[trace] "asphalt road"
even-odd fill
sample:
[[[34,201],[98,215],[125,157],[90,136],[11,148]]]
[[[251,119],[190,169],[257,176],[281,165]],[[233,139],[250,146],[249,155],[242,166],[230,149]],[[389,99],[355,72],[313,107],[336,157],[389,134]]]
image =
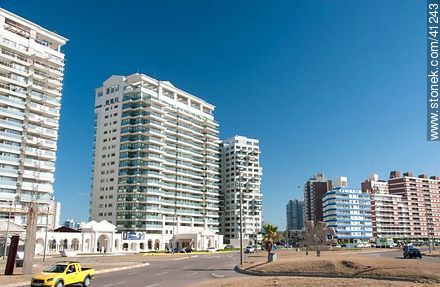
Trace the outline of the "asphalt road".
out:
[[[406,260],[411,260],[409,259],[404,259],[403,255],[403,251],[402,248],[387,249],[383,249],[377,248],[377,252],[365,253],[362,255],[371,255],[381,257],[392,258]],[[421,260],[428,261],[435,263],[440,263],[440,257],[436,257],[424,256]],[[424,254],[428,254],[428,247],[422,247],[418,249]],[[411,259],[414,260],[419,260],[421,259]],[[436,247],[436,249],[438,248],[440,247]]]
[[[175,287],[179,287],[190,286],[200,282],[221,278],[228,278],[233,277],[246,276],[236,273],[233,269],[239,260],[239,253],[234,253],[203,255],[195,255],[188,257],[172,258],[151,260],[149,266],[124,271],[101,274],[97,275],[91,286],[108,287],[132,286],[135,287]]]

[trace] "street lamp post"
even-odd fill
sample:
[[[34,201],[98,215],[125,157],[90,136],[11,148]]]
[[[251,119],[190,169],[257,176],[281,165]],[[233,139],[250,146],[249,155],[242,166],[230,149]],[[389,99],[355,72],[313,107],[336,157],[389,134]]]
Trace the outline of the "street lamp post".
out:
[[[50,209],[50,205],[53,199],[51,196],[50,202],[47,207],[46,221],[45,232],[44,246],[43,257],[43,263],[46,259],[46,255],[47,243],[48,227],[49,215]]]
[[[242,181],[242,173],[243,169],[242,168],[238,168],[239,176],[239,189],[240,201],[239,216],[240,232],[239,237],[240,235],[240,265],[243,265],[243,221],[242,217],[243,213],[243,200]],[[256,151],[252,151],[248,153],[242,158],[246,161],[248,160],[251,155],[256,153]],[[248,180],[247,183],[249,182]]]
[[[239,184],[240,202],[239,216],[240,232],[240,265],[243,265],[243,232],[242,215],[243,211],[242,210],[243,202],[243,198],[241,186],[241,179],[242,181],[241,173],[241,169],[238,169],[239,173]]]

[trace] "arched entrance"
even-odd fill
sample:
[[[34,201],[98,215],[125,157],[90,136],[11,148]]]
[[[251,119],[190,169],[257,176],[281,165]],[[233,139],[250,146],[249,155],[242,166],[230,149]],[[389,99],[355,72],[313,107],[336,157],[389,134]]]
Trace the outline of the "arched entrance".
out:
[[[147,246],[148,250],[152,250],[153,249],[152,244],[153,246],[152,241],[153,240],[149,239],[148,242]]]
[[[109,245],[109,237],[103,234],[98,237],[97,246],[97,251],[100,252],[106,252],[110,250]]]
[[[123,250],[128,251],[128,243],[123,243]]]
[[[50,241],[50,250],[52,251],[56,251],[57,247],[57,243],[56,239],[54,239]]]
[[[75,238],[72,241],[71,246],[71,250],[76,251],[80,250],[79,249],[79,239]]]
[[[119,239],[116,239],[115,242],[115,246],[114,246],[116,250],[119,250]]]
[[[158,239],[156,240],[155,241],[154,249],[156,250],[159,250],[160,248],[160,242]]]
[[[63,250],[67,250],[68,248],[68,243],[69,245],[68,239],[65,239],[61,241],[61,248],[59,249]]]

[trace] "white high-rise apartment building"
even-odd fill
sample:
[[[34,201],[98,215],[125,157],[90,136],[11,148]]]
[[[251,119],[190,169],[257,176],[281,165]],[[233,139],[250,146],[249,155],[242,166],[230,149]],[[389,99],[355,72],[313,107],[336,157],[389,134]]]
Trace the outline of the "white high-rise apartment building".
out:
[[[262,194],[260,189],[262,174],[262,170],[259,157],[260,153],[259,140],[249,138],[242,136],[236,136],[222,142],[221,149],[221,232],[226,240],[228,240],[235,245],[240,237],[240,196],[242,192],[242,200],[243,204],[242,209],[243,238],[252,241],[252,243],[261,240],[262,218]]]
[[[116,225],[118,230],[130,232],[142,232],[153,240],[160,242],[159,249],[163,249],[164,245],[173,235],[189,231],[206,230],[219,231],[219,151],[218,126],[213,117],[214,106],[174,86],[170,82],[157,80],[142,74],[136,73],[128,76],[111,76],[96,90],[95,109],[95,133],[93,187],[90,213],[93,220],[107,220]]]
[[[14,220],[16,224],[25,224],[27,207],[32,200],[41,203],[40,208],[42,213],[46,210],[53,192],[53,188],[60,110],[60,105],[64,67],[64,55],[61,50],[67,39],[38,25],[5,10],[0,8],[0,218],[8,218],[11,206]],[[40,214],[38,220],[39,226],[44,225],[47,214]]]

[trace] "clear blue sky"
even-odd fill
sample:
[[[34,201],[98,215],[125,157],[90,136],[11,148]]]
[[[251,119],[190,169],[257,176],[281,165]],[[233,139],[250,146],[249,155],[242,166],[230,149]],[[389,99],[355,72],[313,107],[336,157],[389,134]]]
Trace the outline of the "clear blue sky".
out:
[[[426,72],[425,1],[416,0],[360,1],[347,0],[318,1],[50,1],[0,1],[2,7],[71,39],[64,49],[67,59],[64,86],[55,188],[55,195],[62,203],[62,219],[86,220],[88,215],[92,155],[94,90],[110,75],[140,72],[166,80],[216,105],[216,118],[220,124],[221,139],[238,134],[261,139],[263,172],[264,220],[285,227],[285,205],[289,199],[302,196],[297,187],[315,172],[322,171],[331,177],[347,175],[352,186],[357,187],[373,170],[385,178],[392,169],[440,175],[439,144],[426,142],[425,114]]]

